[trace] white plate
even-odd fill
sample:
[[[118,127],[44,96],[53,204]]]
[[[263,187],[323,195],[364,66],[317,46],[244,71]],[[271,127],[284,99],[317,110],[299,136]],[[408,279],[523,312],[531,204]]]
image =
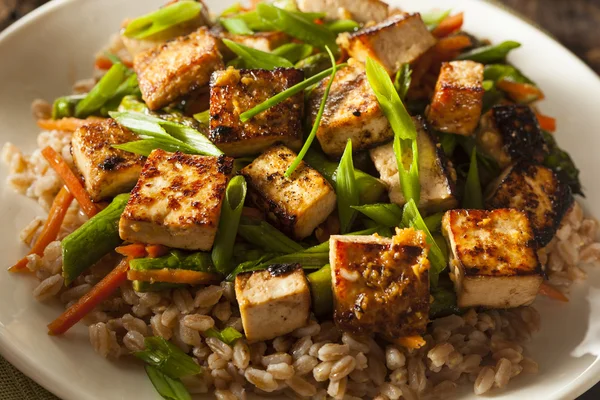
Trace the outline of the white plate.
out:
[[[165,0],[55,0],[25,17],[0,35],[0,142],[10,141],[27,150],[33,150],[38,131],[29,113],[30,102],[36,98],[52,99],[69,91],[73,81],[91,75],[94,54],[119,27],[122,20],[154,9]],[[435,7],[466,11],[466,30],[496,42],[509,39],[520,41],[524,46],[511,54],[510,59],[541,86],[548,97],[541,110],[558,119],[558,140],[574,157],[582,172],[582,178],[589,201],[584,201],[584,206],[595,215],[600,215],[600,184],[594,174],[600,172],[600,157],[596,154],[600,146],[600,112],[600,79],[572,54],[546,35],[514,16],[487,3],[469,0],[392,0],[389,2],[410,10],[427,10]],[[62,338],[46,336],[46,324],[60,313],[59,305],[42,305],[33,300],[31,292],[35,285],[34,279],[0,272],[0,351],[9,361],[49,390],[66,400],[158,398],[141,368],[125,362],[112,363],[95,355],[89,344],[85,327],[78,326]],[[540,374],[530,378],[520,377],[509,385],[509,389],[495,395],[502,399],[573,399],[595,384],[600,376],[600,270],[591,270],[587,283],[575,286],[569,305],[539,300],[543,327],[530,346],[535,359],[540,362]],[[5,185],[6,167],[2,165],[0,177],[2,184],[0,196],[0,251],[3,266],[9,266],[27,251],[18,241],[18,232],[41,210],[33,201],[17,195]],[[232,4],[232,0],[208,0],[208,4],[215,13]]]

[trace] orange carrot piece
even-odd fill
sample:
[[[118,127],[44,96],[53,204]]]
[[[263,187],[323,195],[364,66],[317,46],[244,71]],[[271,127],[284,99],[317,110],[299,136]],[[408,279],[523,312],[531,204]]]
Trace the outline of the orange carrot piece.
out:
[[[152,245],[147,245],[145,248],[146,254],[147,252],[148,257],[153,258],[157,258],[165,255],[169,252],[169,248],[163,245],[158,244],[154,244]]]
[[[69,132],[74,132],[82,126],[95,120],[99,120],[102,118],[92,117],[87,119],[83,119],[73,118],[67,117],[69,118],[56,119],[58,120],[50,119],[41,119],[37,121],[37,125],[42,129],[47,130],[55,130]]]
[[[539,88],[534,85],[526,83],[519,83],[510,81],[505,79],[501,79],[497,84],[497,87],[508,94],[509,97],[513,100],[520,103],[529,103],[533,101],[540,100],[544,99],[544,94]]]
[[[464,21],[463,14],[462,12],[457,14],[447,17],[443,20],[440,23],[432,32],[435,37],[440,38],[445,37],[454,32],[459,30],[462,26]]]
[[[129,268],[129,259],[124,259],[107,275],[93,287],[91,291],[87,293],[55,320],[48,325],[48,335],[62,335],[90,312],[98,305],[111,296],[118,287],[127,280],[127,271]]]
[[[28,255],[35,254],[42,256],[47,246],[57,238],[63,221],[68,209],[74,198],[72,194],[63,186],[57,195],[54,200],[43,228],[33,247],[31,249]],[[27,257],[24,257],[8,270],[12,272],[23,270],[27,264]]]
[[[439,40],[436,44],[434,48],[437,53],[441,53],[445,55],[451,53],[459,51],[459,52],[471,46],[472,46],[472,41],[468,36],[464,35],[457,35],[443,38]]]
[[[543,283],[540,286],[539,293],[552,299],[564,302],[568,302],[569,300],[563,293],[549,284],[545,282],[541,282]]]
[[[537,113],[536,114],[540,127],[544,130],[550,132],[555,132],[557,127],[556,124],[556,120],[557,119]]]
[[[115,250],[117,253],[130,258],[142,258],[147,256],[146,245],[139,243],[130,244],[118,247]]]
[[[422,336],[416,335],[417,336],[413,336],[401,337],[396,339],[396,343],[406,348],[411,349],[417,349],[423,347],[426,343]]]
[[[95,63],[95,67],[98,69],[103,70],[107,70],[111,68],[113,64],[111,60],[105,57],[101,56],[96,58]]]
[[[98,208],[92,201],[89,195],[82,185],[80,181],[73,172],[68,165],[63,159],[55,150],[48,146],[42,150],[42,154],[50,165],[62,179],[65,185],[73,195],[78,202],[85,214],[90,218],[98,212]]]
[[[221,278],[219,274],[188,270],[163,268],[165,269],[139,271],[135,270],[129,270],[127,277],[130,280],[136,280],[148,282],[161,282],[185,284],[195,285],[202,284],[211,284],[220,282]]]

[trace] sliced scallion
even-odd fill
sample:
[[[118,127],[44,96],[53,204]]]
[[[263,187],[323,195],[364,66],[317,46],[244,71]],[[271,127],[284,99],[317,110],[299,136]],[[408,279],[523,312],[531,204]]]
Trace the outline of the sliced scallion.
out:
[[[381,226],[392,228],[397,227],[400,225],[402,218],[402,208],[396,204],[389,203],[387,204],[370,204],[359,206],[353,206],[354,209],[360,212]]]
[[[117,63],[112,66],[94,87],[86,96],[86,97],[77,104],[75,108],[75,116],[78,118],[84,118],[93,114],[101,109],[103,105],[113,97],[127,78],[127,69],[122,63]]]
[[[503,61],[511,50],[518,48],[522,45],[515,41],[506,41],[499,44],[479,47],[459,55],[455,60],[470,60],[486,64]]]
[[[163,373],[157,368],[150,365],[146,365],[145,370],[152,384],[161,397],[166,400],[191,400],[192,398],[189,392],[179,379],[174,379]]]
[[[232,51],[242,59],[246,68],[257,69],[265,69],[270,70],[281,67],[288,68],[292,68],[293,64],[290,61],[283,57],[278,56],[272,53],[267,53],[232,41],[227,39],[223,39],[223,43]]]
[[[476,147],[474,145],[472,152],[471,151],[470,164],[465,185],[465,189],[463,201],[463,207],[467,209],[483,209],[483,199],[481,185],[479,177],[477,155]]]
[[[135,356],[171,378],[176,379],[186,376],[196,375],[202,372],[202,368],[188,355],[173,344],[161,337],[154,336],[144,338],[145,349],[134,353]]]
[[[202,333],[204,337],[214,337],[218,339],[224,343],[231,346],[239,339],[243,337],[243,334],[238,331],[232,327],[227,327],[220,331],[214,328],[210,328]]]
[[[202,3],[190,0],[180,0],[156,11],[137,18],[130,22],[123,31],[124,36],[137,39],[144,39],[166,30],[172,27],[195,18],[200,14],[202,7]]]
[[[349,139],[339,164],[336,174],[336,188],[338,215],[339,216],[341,233],[344,234],[350,230],[356,214],[356,210],[352,207],[359,205],[359,194],[357,189],[352,156],[352,141]]]
[[[314,47],[307,44],[295,43],[287,43],[273,50],[272,54],[282,57],[286,59],[292,63],[296,63],[300,60],[310,56],[313,53]]]

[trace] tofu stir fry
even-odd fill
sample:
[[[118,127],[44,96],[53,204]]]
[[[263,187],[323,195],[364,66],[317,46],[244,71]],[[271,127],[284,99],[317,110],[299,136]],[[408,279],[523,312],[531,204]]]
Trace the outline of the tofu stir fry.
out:
[[[56,238],[73,198],[89,219],[62,240],[62,277],[67,286],[113,262],[89,291],[48,326],[51,335],[61,335],[128,286],[134,297],[167,296],[159,315],[146,314],[143,335],[115,333],[115,340],[140,341],[135,355],[146,363],[147,374],[163,399],[188,399],[188,379],[213,372],[206,390],[216,390],[219,399],[244,398],[239,391],[256,389],[258,394],[292,392],[298,397],[346,399],[343,394],[356,389],[356,397],[385,399],[412,398],[429,388],[403,384],[392,372],[404,365],[404,356],[431,347],[432,331],[440,317],[460,319],[474,310],[508,310],[530,305],[539,293],[554,294],[541,257],[582,192],[575,165],[554,139],[555,121],[539,111],[537,103],[545,97],[539,87],[506,59],[516,42],[491,43],[463,31],[463,15],[429,9],[419,13],[394,8],[379,0],[294,0],[235,5],[217,15],[201,1],[176,0],[149,14],[124,21],[119,36],[96,57],[97,80],[87,93],[55,99],[51,119],[38,121],[44,129],[70,132],[72,163],[50,147],[41,152],[64,183],[31,254],[40,254]],[[284,344],[319,324],[338,333],[313,351],[314,337],[302,347]],[[387,353],[387,372],[380,378],[367,376],[378,351]],[[229,293],[227,317],[215,320],[207,314],[225,293]],[[192,341],[160,332],[164,327],[193,331]],[[180,310],[185,318],[175,323],[167,317],[169,310]],[[373,388],[362,392],[354,386],[371,380]],[[10,269],[26,270],[27,258]],[[238,385],[238,392],[222,383],[233,381]]]

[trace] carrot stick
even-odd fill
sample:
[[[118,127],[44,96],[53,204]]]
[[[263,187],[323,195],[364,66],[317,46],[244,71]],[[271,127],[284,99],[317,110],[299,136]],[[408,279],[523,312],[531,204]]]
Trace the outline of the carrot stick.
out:
[[[556,120],[557,119],[537,113],[536,114],[540,127],[544,130],[550,132],[555,132],[556,130]]]
[[[447,37],[440,39],[435,45],[434,49],[437,53],[441,53],[445,55],[450,53],[459,52],[473,45],[472,44],[471,40],[468,36],[464,35],[454,35],[456,36]]]
[[[509,97],[513,100],[520,103],[529,103],[536,100],[542,100],[544,96],[543,92],[539,88],[534,85],[526,83],[519,83],[510,81],[505,79],[501,79],[501,80],[497,82],[497,87],[508,94]]]
[[[93,289],[82,297],[54,321],[48,325],[48,335],[58,335],[63,334],[95,308],[98,305],[112,295],[114,291],[118,289],[120,285],[127,280],[127,271],[129,267],[129,263],[128,259],[124,259],[106,276],[92,288]]]
[[[113,64],[111,60],[105,57],[101,56],[96,58],[95,63],[95,67],[98,69],[103,70],[107,70],[111,68]]]
[[[416,335],[417,336],[413,336],[401,337],[396,339],[396,343],[406,348],[411,349],[417,349],[423,347],[426,343],[422,336]]]
[[[147,253],[145,245],[140,243],[136,243],[117,247],[115,250],[117,253],[130,258],[142,258],[147,256]]]
[[[102,118],[91,117],[87,119],[69,118],[64,118],[55,120],[53,119],[41,119],[37,121],[37,125],[42,129],[47,130],[55,130],[69,132],[74,132],[82,126],[95,120],[99,120]]]
[[[169,250],[168,247],[162,245],[156,244],[152,244],[154,245],[148,245],[144,248],[147,254],[150,258],[157,258],[163,256],[167,254]]]
[[[42,256],[47,246],[57,238],[63,221],[68,209],[74,198],[72,194],[63,186],[57,195],[54,200],[43,228],[33,247],[31,249],[28,255],[35,254]],[[24,269],[26,266],[28,261],[27,257],[24,257],[8,270],[12,272]]]
[[[136,280],[148,282],[158,282],[175,283],[195,285],[198,284],[205,284],[218,283],[221,279],[220,275],[212,273],[197,271],[179,269],[175,269],[163,268],[165,269],[137,271],[139,270],[130,270],[127,275],[128,280]]]
[[[82,185],[81,183],[64,160],[55,150],[50,147],[47,147],[42,150],[42,154],[50,165],[62,179],[65,185],[73,195],[86,215],[91,218],[93,216],[98,212],[98,208],[91,200],[89,195]]]
[[[445,37],[454,32],[459,30],[462,27],[464,19],[463,18],[463,12],[447,17],[443,20],[440,23],[432,32],[433,36],[440,38]]]
[[[569,300],[563,293],[549,284],[545,282],[542,282],[541,287],[540,285],[539,293],[552,299],[564,302],[568,302]]]

